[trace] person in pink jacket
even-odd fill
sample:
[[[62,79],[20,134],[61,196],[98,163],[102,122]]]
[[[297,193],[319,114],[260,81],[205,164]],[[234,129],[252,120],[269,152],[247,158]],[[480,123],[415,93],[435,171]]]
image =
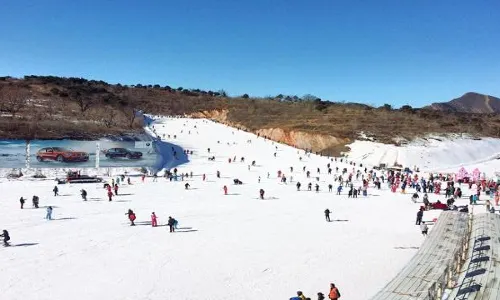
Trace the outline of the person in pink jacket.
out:
[[[153,227],[157,227],[157,215],[156,217],[155,212],[152,212],[151,219],[152,228]]]

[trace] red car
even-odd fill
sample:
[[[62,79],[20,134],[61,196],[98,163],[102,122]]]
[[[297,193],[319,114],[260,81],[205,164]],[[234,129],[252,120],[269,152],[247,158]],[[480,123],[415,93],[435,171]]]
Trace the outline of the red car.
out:
[[[85,162],[89,160],[89,154],[85,152],[80,152],[67,149],[59,147],[46,147],[48,148],[43,148],[38,151],[36,155],[36,159],[41,162],[48,160],[51,160],[61,162]]]

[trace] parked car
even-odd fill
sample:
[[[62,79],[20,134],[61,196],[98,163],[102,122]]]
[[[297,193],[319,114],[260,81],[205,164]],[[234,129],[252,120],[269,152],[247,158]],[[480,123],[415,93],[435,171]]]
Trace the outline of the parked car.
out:
[[[105,156],[108,158],[112,159],[117,158],[138,159],[142,158],[143,153],[138,151],[134,151],[124,148],[111,148],[105,151]]]
[[[48,160],[51,160],[61,162],[85,162],[89,160],[89,154],[85,152],[75,151],[68,149],[60,147],[47,147],[39,150],[36,155],[36,159],[41,162]]]

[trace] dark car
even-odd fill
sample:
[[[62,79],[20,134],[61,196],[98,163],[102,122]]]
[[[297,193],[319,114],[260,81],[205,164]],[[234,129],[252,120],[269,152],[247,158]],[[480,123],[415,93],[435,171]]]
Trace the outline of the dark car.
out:
[[[36,159],[41,162],[48,160],[51,160],[61,162],[85,162],[89,160],[89,154],[85,152],[76,151],[60,147],[47,147],[39,150],[36,154]]]
[[[138,159],[139,159],[143,156],[142,152],[136,151],[132,151],[128,149],[124,148],[111,148],[105,151],[105,156],[112,159],[117,158]]]

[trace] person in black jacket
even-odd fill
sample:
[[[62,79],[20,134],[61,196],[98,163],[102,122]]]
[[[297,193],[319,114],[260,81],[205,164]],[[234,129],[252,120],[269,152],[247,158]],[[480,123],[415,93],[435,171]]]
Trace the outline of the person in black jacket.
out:
[[[53,190],[54,194],[54,196],[58,196],[58,188],[56,185]]]
[[[39,208],[39,197],[35,195],[34,195],[32,199],[33,207],[38,208]]]
[[[423,211],[421,208],[417,213],[416,225],[420,225],[422,221],[423,215]]]
[[[10,238],[9,234],[7,230],[3,230],[3,232],[0,236],[1,237],[3,237],[4,246],[9,246],[11,245],[7,242],[11,239]]]
[[[171,234],[173,232],[175,232],[175,228],[174,227],[175,223],[175,219],[174,219],[170,216],[169,215],[168,222],[169,223],[167,223],[170,229]]]
[[[324,211],[325,217],[327,222],[331,222],[330,217],[330,213],[331,213],[329,209],[328,208]]]
[[[25,201],[25,200],[22,196],[20,199],[20,203],[21,209],[23,209]]]
[[[87,201],[87,194],[86,190],[82,189],[81,192],[81,196],[84,201]]]

